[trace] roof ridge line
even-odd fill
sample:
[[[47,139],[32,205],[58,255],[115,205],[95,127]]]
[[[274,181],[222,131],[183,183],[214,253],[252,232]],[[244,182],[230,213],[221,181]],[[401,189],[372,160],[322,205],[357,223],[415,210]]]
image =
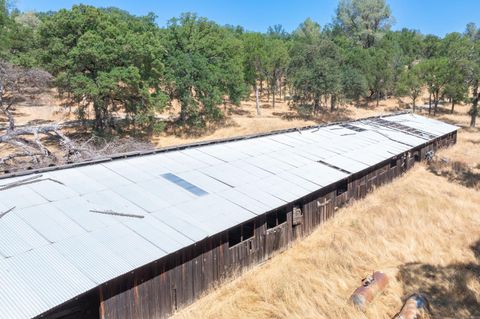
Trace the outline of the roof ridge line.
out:
[[[256,133],[231,137],[214,139],[170,146],[157,148],[145,151],[136,151],[120,153],[107,157],[105,157],[73,163],[69,163],[60,165],[50,166],[34,169],[25,169],[1,175],[0,176],[0,180],[1,180],[13,177],[25,176],[77,167],[86,166],[117,160],[141,156],[145,156],[174,151],[187,149],[204,146],[244,140],[292,132],[304,131],[309,129],[325,127],[346,123],[352,123],[369,119],[389,117],[405,114],[412,114],[412,111],[401,111],[351,120],[324,123],[313,125],[309,125],[301,127],[296,127],[285,129],[274,130],[266,132]]]

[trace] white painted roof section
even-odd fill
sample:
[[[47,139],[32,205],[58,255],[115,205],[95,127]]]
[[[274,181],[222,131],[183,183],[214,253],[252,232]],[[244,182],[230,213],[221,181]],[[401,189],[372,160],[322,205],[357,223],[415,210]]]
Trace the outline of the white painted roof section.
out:
[[[302,197],[442,135],[455,131],[457,127],[438,121],[411,114],[405,114],[373,119],[367,119],[354,122],[307,129],[154,154],[47,172],[42,174],[0,179],[0,185],[11,185],[5,189],[0,186],[0,213],[16,207],[0,218],[0,319],[19,319],[35,317],[99,285],[174,252]]]

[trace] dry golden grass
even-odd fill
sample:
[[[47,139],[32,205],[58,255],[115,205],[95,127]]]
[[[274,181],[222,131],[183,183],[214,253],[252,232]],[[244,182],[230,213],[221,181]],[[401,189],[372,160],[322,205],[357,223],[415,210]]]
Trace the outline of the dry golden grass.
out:
[[[272,108],[271,99],[269,102],[264,95],[260,101],[261,115],[257,115],[254,96],[250,96],[248,100],[242,102],[240,106],[229,105],[227,109],[225,122],[221,125],[217,125],[200,136],[181,136],[165,133],[153,137],[152,141],[157,147],[161,147],[195,142],[199,141],[224,138],[243,135],[267,132],[275,130],[312,125],[323,123],[349,120],[354,119],[388,113],[401,110],[394,106],[399,104],[397,99],[390,99],[382,102],[378,108],[374,107],[354,107],[350,105],[339,106],[336,111],[332,113],[324,108],[315,116],[300,115],[296,110],[291,108],[287,102],[281,99],[277,100],[275,109]],[[178,115],[178,106],[164,113],[172,116]]]
[[[454,123],[462,127],[461,134],[458,135],[458,142],[456,146],[452,148],[442,150],[437,154],[436,161],[430,167],[431,171],[438,175],[445,176],[451,181],[480,190],[480,128],[470,128],[469,125],[470,118],[466,114],[468,110],[468,106],[458,106],[458,113],[441,115],[440,119],[449,122]]]
[[[337,216],[323,225],[307,238],[294,244],[292,248],[224,285],[175,315],[174,318],[389,318],[401,309],[403,298],[414,292],[424,292],[429,299],[433,310],[433,318],[470,318],[480,315],[480,189],[463,187],[461,181],[434,175],[426,165],[421,164],[390,184],[376,190],[364,199],[338,211]],[[382,270],[388,274],[391,281],[386,291],[369,306],[366,313],[362,313],[353,308],[348,301],[350,295],[364,276],[375,270]],[[468,129],[460,132],[457,145],[440,152],[439,157],[449,158],[449,163],[460,161],[470,167],[478,166],[480,162],[480,131]],[[459,123],[467,122],[467,115],[447,115],[452,120]]]

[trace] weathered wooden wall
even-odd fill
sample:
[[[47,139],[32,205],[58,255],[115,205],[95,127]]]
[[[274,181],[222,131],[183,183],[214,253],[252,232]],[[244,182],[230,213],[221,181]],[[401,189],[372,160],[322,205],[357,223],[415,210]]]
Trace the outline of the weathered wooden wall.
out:
[[[164,318],[176,310],[191,303],[211,288],[235,274],[268,259],[274,254],[286,249],[294,240],[310,234],[316,227],[335,215],[337,208],[353,200],[362,198],[376,187],[389,182],[413,166],[414,162],[425,159],[427,152],[456,142],[456,133],[452,133],[369,169],[361,173],[353,175],[347,180],[336,183],[298,200],[245,223],[246,231],[240,226],[204,240],[170,255],[101,286],[97,291],[90,292],[90,296],[97,295],[98,301],[90,302],[89,306],[82,305],[85,311],[96,312],[101,319],[143,319]],[[55,311],[50,318],[85,318],[67,310],[80,307],[73,301]],[[239,234],[246,234],[239,243],[232,242],[233,234]],[[57,316],[60,311],[68,314],[64,316]],[[253,226],[253,235],[249,230]]]

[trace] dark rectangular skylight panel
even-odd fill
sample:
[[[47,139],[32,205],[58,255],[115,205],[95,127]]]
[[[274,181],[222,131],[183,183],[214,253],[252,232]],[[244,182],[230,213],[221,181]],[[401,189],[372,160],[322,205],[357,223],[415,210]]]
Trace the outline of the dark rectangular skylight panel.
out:
[[[353,125],[349,123],[344,123],[339,125],[342,127],[356,132],[362,132],[366,130],[366,129]]]
[[[206,191],[190,183],[176,175],[171,173],[166,173],[161,175],[162,177],[171,182],[197,196],[203,196],[209,194]]]

